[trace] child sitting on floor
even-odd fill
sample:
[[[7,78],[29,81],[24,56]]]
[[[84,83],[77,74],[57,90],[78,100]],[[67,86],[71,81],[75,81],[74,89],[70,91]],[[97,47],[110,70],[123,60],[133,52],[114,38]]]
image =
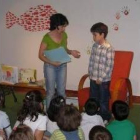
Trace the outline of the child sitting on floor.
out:
[[[112,137],[111,133],[104,127],[99,125],[94,126],[90,131],[89,134],[89,140],[113,140]]]
[[[99,115],[97,115],[97,114],[99,110],[99,103],[93,98],[89,98],[86,102],[84,107],[85,109],[85,113],[82,113],[82,116],[81,127],[84,132],[85,136],[85,140],[88,140],[89,132],[93,126],[100,125],[104,127],[104,125],[102,117]]]
[[[82,130],[79,126],[80,126],[81,119],[81,115],[77,108],[72,105],[66,105],[61,108],[57,117],[57,125],[58,125],[60,129],[54,131],[50,139],[51,140],[84,140],[85,138],[84,139],[84,134]]]
[[[112,106],[112,113],[115,119],[115,120],[110,123],[107,127],[107,128],[111,133],[113,137],[113,140],[136,140],[136,131],[135,127],[133,123],[127,119],[127,118],[129,114],[129,107],[126,102],[118,100],[114,102]]]
[[[29,127],[25,125],[21,125],[21,124],[15,129],[17,130],[13,130],[10,136],[9,140],[35,140],[33,134],[33,133],[30,127]]]
[[[56,116],[58,115],[59,111],[62,106],[66,105],[66,104],[65,100],[63,96],[57,96],[55,97],[51,100],[50,105],[47,111],[48,118],[47,127],[47,133],[45,133],[45,135],[50,136],[51,136],[51,134],[55,131],[53,130],[59,129],[59,128],[56,122]]]
[[[25,96],[25,99],[23,101],[23,105],[21,109],[18,114],[18,119],[14,127],[14,131],[19,124],[24,124],[30,127],[32,130],[36,140],[42,140],[44,133],[46,130],[46,125],[48,120],[47,117],[43,111],[43,99],[41,95],[41,92],[37,90],[31,90],[33,91],[29,91]]]
[[[0,110],[0,136],[6,139],[8,139],[10,135],[12,130],[10,124],[9,118],[5,112]],[[0,108],[2,104],[2,99],[0,96]]]

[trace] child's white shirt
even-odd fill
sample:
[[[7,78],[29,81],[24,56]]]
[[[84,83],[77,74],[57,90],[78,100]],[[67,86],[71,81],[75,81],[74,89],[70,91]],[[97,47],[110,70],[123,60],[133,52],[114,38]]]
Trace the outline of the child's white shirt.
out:
[[[9,118],[8,117],[6,113],[2,111],[0,111],[0,129],[3,129],[9,126],[10,124]]]
[[[51,120],[48,120],[47,125],[47,131],[48,131],[52,134],[56,129],[60,129],[59,128],[56,122],[52,122]]]
[[[81,127],[84,132],[85,136],[85,140],[89,140],[89,133],[92,128],[93,127],[97,125],[101,125],[101,126],[105,127],[103,121],[102,117],[100,115],[96,115],[90,116],[85,113],[82,113],[82,116]]]
[[[38,118],[35,122],[31,121],[30,122],[30,118],[28,116],[23,123],[24,124],[28,126],[32,129],[33,133],[35,133],[35,130],[46,131],[46,127],[48,119],[46,115],[39,114],[38,117]],[[18,121],[17,120],[14,126],[15,129],[20,123],[19,121]]]
[[[11,133],[12,130],[10,124],[9,118],[7,114],[5,112],[1,111],[0,112],[0,129],[4,129],[6,132],[7,137],[9,137]]]

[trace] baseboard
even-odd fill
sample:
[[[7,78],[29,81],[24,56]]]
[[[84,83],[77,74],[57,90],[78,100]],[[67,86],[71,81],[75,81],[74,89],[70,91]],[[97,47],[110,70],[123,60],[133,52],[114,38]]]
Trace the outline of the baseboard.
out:
[[[72,97],[70,96],[77,97],[77,91],[73,90],[66,90],[67,96],[69,96]],[[140,96],[133,96],[133,103],[139,103],[140,105]]]
[[[66,90],[66,93],[68,97],[77,97],[77,91],[73,90]],[[17,92],[22,93],[26,93],[31,90],[33,89],[31,88],[15,88],[14,90]],[[46,92],[44,89],[43,89],[38,90],[42,92],[40,93],[43,93],[45,96]]]
[[[133,102],[136,103],[140,103],[140,96],[133,96]]]
[[[77,91],[75,90],[66,90],[66,93],[68,97],[77,97]],[[140,96],[133,96],[133,103],[140,103]],[[29,89],[25,88],[17,88],[16,91],[19,91],[26,92],[30,90],[32,89],[27,88]],[[45,95],[46,94],[45,90],[41,90],[41,92]]]
[[[17,87],[13,89],[16,91],[16,92],[24,94],[34,89],[30,88],[21,88],[23,87],[19,88],[21,87]],[[38,90],[45,96],[46,95],[46,91],[43,89],[36,89]]]
[[[66,90],[66,93],[68,97],[77,97],[78,95],[78,91],[74,90]]]

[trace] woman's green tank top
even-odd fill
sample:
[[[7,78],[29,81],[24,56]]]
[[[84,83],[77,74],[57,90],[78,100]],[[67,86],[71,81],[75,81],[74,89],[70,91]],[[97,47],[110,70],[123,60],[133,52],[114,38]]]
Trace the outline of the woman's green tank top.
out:
[[[62,35],[62,39],[60,43],[57,43],[53,40],[52,39],[49,35],[48,32],[43,38],[42,43],[45,43],[47,46],[46,50],[50,50],[59,48],[60,47],[64,47],[66,50],[67,46],[67,34],[64,32]]]

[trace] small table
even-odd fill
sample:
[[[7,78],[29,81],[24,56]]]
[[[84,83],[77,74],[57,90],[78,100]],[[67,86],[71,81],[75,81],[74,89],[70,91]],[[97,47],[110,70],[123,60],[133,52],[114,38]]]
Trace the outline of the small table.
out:
[[[12,84],[4,83],[0,83],[0,97],[2,102],[2,106],[4,109],[5,105],[5,96],[11,94],[13,95],[14,101],[15,102],[17,102],[17,98],[16,98],[14,90],[16,89],[14,88],[27,88],[33,90],[44,90],[44,88],[35,84],[21,83]]]

